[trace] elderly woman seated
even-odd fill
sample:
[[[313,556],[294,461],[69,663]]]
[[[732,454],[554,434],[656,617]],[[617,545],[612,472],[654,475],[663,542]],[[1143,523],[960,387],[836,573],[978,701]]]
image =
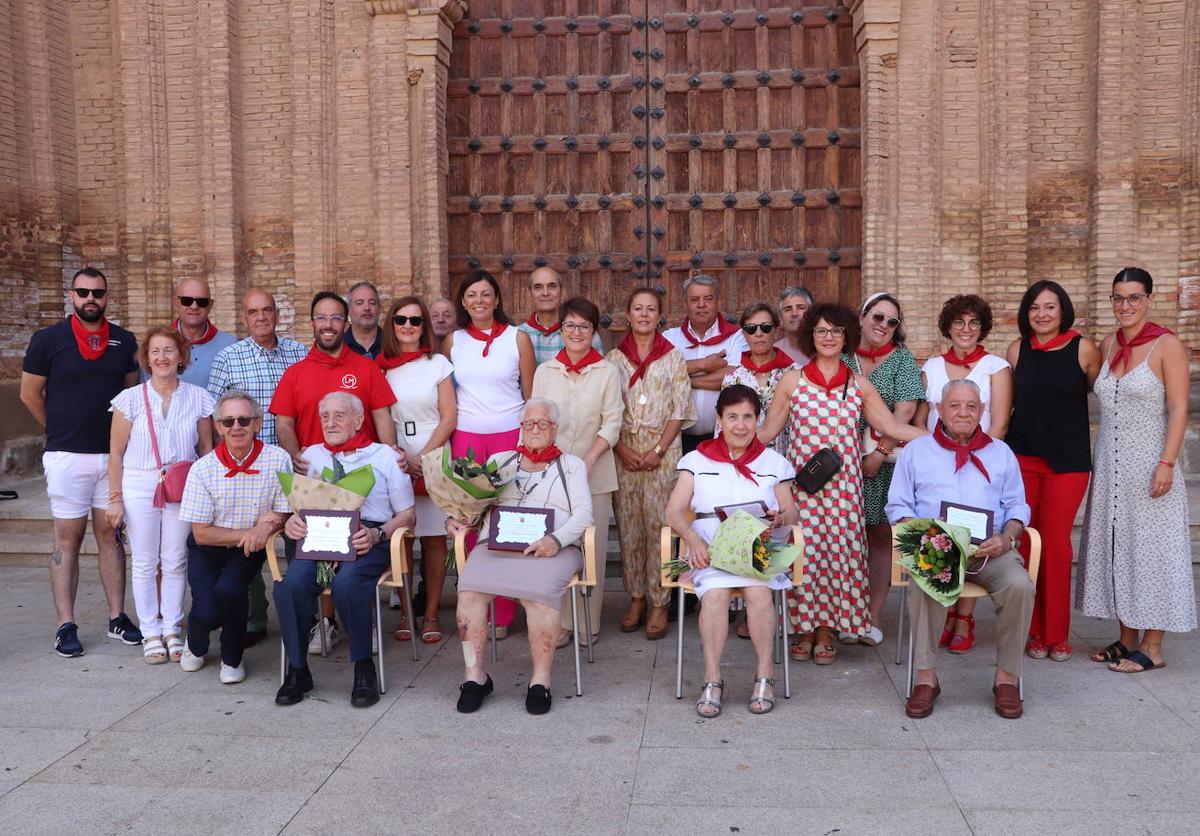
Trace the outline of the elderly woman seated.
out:
[[[494,688],[484,668],[489,602],[498,595],[520,600],[526,612],[533,668],[525,706],[530,714],[545,714],[551,708],[551,670],[558,636],[561,602],[571,577],[583,567],[583,557],[578,541],[594,520],[587,469],[582,459],[560,451],[555,445],[559,414],[555,403],[539,398],[529,399],[521,416],[521,441],[515,453],[501,453],[491,458],[503,466],[517,461],[516,477],[502,490],[498,505],[549,509],[553,519],[550,532],[521,551],[497,551],[483,538],[471,549],[459,582],[457,617],[465,663],[465,682],[461,685],[457,708],[462,713],[475,712]],[[461,521],[450,518],[446,527],[452,537],[466,524]],[[482,530],[485,538],[490,527],[486,518]]]
[[[728,612],[733,589],[741,589],[747,605],[749,631],[758,660],[748,709],[757,715],[769,712],[774,706],[773,643],[776,619],[771,590],[790,588],[791,581],[785,572],[768,581],[738,576],[710,566],[707,548],[720,525],[715,511],[718,507],[760,502],[767,508],[764,515],[774,529],[795,525],[799,515],[789,486],[796,472],[784,457],[764,445],[756,436],[760,399],[754,390],[738,383],[722,390],[717,403],[718,435],[679,460],[678,479],[667,504],[666,521],[686,544],[692,582],[702,604],[699,620],[704,654],[705,679],[696,708],[701,717],[712,718],[720,713],[724,684],[719,667],[728,633]]]

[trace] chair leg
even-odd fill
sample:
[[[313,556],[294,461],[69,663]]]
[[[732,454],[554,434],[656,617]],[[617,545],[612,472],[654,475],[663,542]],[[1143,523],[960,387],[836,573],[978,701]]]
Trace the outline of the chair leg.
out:
[[[787,650],[781,623],[773,633],[773,663],[777,665],[782,664],[783,658],[786,656]],[[772,602],[778,616],[780,610],[780,605],[774,591],[772,591]]]
[[[383,656],[383,650],[384,646],[383,642],[381,612],[381,605],[378,588],[376,588],[375,597],[375,623],[374,627],[376,636],[378,663],[378,673],[379,689],[381,694],[386,694],[386,687]]]
[[[590,610],[590,600],[592,592],[591,587],[584,587],[582,591],[584,616],[586,630],[588,638],[587,653],[589,663],[594,663],[594,658],[592,644],[592,638],[593,634]]]
[[[790,678],[790,642],[791,626],[787,611],[787,590],[782,590],[780,600],[780,612],[782,627],[782,632],[784,683],[785,699],[791,699]]]
[[[417,627],[414,615],[410,584],[405,582],[403,586],[404,592],[406,609],[410,626],[410,638],[411,652],[413,661],[419,661],[417,646]]]
[[[498,661],[498,656],[495,620],[495,603],[494,598],[489,604],[489,628],[491,655],[491,660],[494,665]]]
[[[1024,700],[1024,690],[1023,686],[1024,682],[1023,676],[1019,676],[1018,680],[1019,696],[1022,701]]]
[[[905,695],[906,700],[911,696],[913,688],[914,678],[914,669],[915,637],[913,633],[912,625],[910,624],[907,640],[908,644],[907,659],[906,688]]]
[[[280,686],[284,683],[286,676],[286,647],[281,636],[280,643]]]
[[[678,616],[676,625],[677,637],[676,682],[676,699],[682,699],[683,693],[683,687],[682,683],[683,673],[684,634],[685,616],[685,601],[686,593],[682,588],[678,588]]]
[[[577,696],[582,696],[581,679],[581,661],[578,626],[578,599],[577,590],[573,588],[571,592],[572,630],[572,639],[574,654],[574,658],[576,689]]]
[[[904,630],[906,613],[907,586],[901,587],[900,604],[898,618],[898,624],[896,633],[895,664],[900,666],[901,662],[902,646],[905,634]]]
[[[323,628],[324,626],[324,620],[322,603],[323,599],[323,594],[319,594],[317,601],[317,617],[318,633],[320,640],[322,658],[327,658],[329,649],[327,643],[326,633]]]

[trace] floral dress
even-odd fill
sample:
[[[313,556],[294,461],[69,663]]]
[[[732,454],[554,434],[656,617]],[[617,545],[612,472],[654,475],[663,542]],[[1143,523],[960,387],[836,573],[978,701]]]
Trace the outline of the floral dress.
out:
[[[790,402],[788,422],[792,430],[786,456],[794,467],[802,467],[820,448],[831,447],[842,459],[841,470],[818,492],[810,495],[795,483],[793,487],[805,540],[805,578],[789,604],[789,615],[797,631],[805,634],[823,627],[861,637],[870,627],[865,533],[862,500],[862,476],[858,428],[864,396],[852,377],[845,389],[838,387],[829,392],[801,375]]]
[[[780,379],[784,373],[796,369],[795,365],[785,369],[776,369],[767,373],[765,382],[760,384],[755,373],[739,364],[723,378],[722,389],[737,384],[745,385],[757,392],[762,403],[757,424],[761,426],[766,416]],[[785,456],[790,436],[789,426],[785,425],[784,430],[768,447]]]

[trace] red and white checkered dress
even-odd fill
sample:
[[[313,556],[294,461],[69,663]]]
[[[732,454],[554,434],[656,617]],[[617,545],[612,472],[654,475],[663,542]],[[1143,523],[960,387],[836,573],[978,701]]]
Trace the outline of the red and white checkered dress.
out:
[[[861,391],[852,378],[844,394],[841,386],[828,393],[802,375],[791,397],[789,417],[791,437],[785,456],[798,468],[823,447],[833,448],[842,458],[841,470],[816,494],[809,494],[797,485],[793,487],[805,536],[805,581],[789,600],[789,613],[796,631],[806,633],[822,627],[862,636],[869,628],[869,594],[863,501],[863,483],[858,426],[863,400]]]

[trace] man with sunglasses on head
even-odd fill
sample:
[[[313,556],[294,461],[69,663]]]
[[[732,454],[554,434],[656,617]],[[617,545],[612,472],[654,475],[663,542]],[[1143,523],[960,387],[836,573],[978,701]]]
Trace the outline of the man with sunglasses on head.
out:
[[[100,576],[108,608],[108,636],[134,646],[141,642],[142,635],[124,612],[125,562],[116,534],[104,515],[112,495],[108,478],[111,417],[109,406],[113,397],[138,381],[137,345],[133,334],[107,321],[108,286],[103,272],[87,266],[73,276],[68,301],[74,313],[63,321],[33,333],[25,356],[20,385],[20,398],[36,420],[47,429],[43,465],[54,524],[54,547],[50,564],[51,585],[59,626],[53,647],[65,658],[83,655],[74,613],[79,574],[79,552],[90,512],[98,551]]]
[[[233,334],[221,331],[211,322],[212,296],[207,282],[199,278],[187,278],[177,283],[175,290],[175,304],[176,318],[173,326],[189,341],[191,354],[190,364],[180,375],[181,380],[203,388],[207,387],[211,367],[217,354],[237,341]]]

